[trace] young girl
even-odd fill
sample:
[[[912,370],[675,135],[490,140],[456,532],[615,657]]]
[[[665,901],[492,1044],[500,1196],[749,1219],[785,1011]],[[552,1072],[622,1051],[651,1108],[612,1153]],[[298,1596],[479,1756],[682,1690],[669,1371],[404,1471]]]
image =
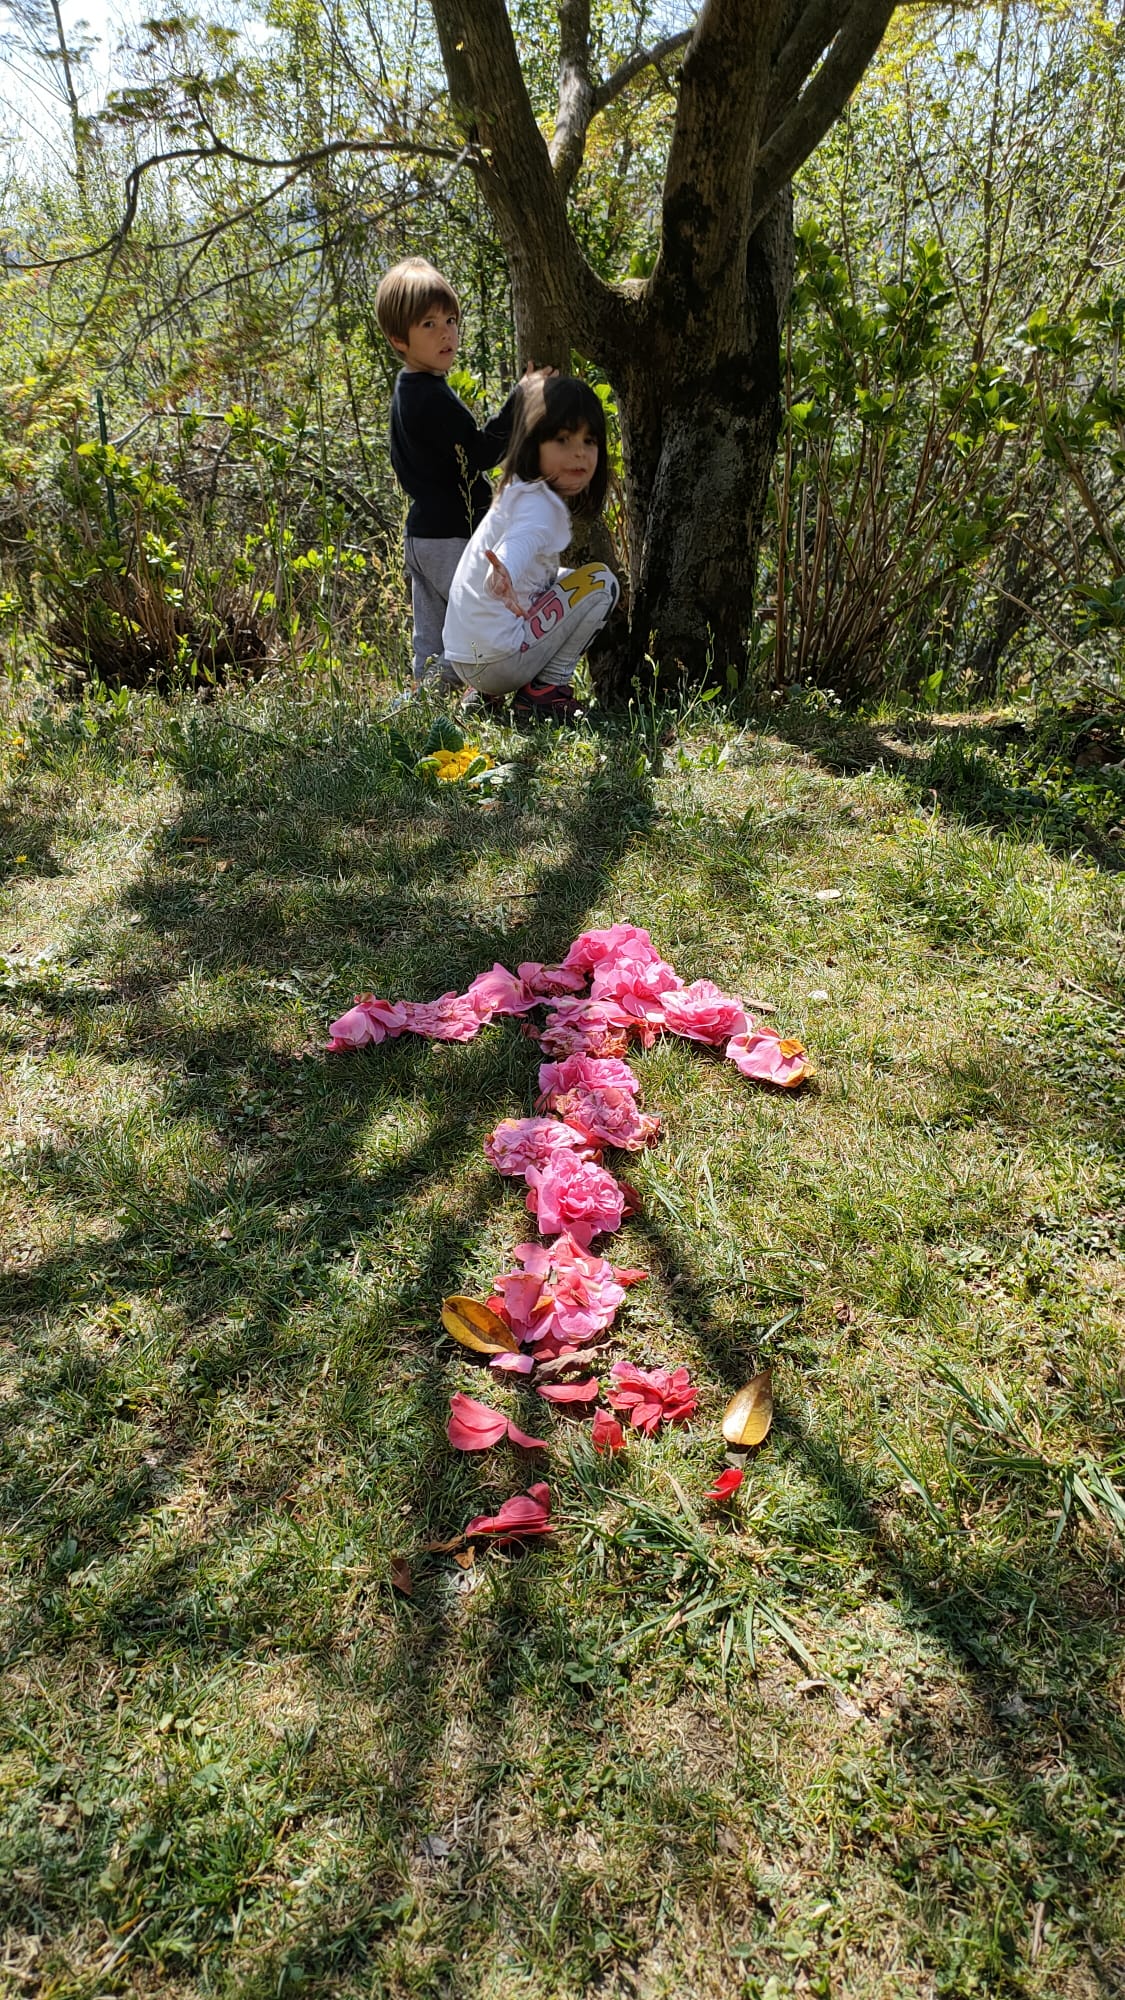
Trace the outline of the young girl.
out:
[[[450,590],[443,636],[443,653],[467,686],[497,698],[515,690],[515,712],[567,721],[581,713],[571,691],[576,663],[616,604],[620,588],[610,569],[595,563],[567,571],[558,562],[571,537],[573,515],[597,515],[604,501],[608,471],[604,411],[592,389],[574,378],[541,375],[524,382],[500,484],[490,509],[461,556]]]

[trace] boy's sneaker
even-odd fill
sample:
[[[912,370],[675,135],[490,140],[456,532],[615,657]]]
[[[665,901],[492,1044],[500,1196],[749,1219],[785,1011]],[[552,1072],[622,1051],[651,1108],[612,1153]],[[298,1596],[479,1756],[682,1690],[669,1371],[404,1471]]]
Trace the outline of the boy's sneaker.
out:
[[[587,711],[565,686],[534,680],[515,692],[512,701],[512,712],[516,717],[544,720],[556,723],[578,723],[585,719]]]

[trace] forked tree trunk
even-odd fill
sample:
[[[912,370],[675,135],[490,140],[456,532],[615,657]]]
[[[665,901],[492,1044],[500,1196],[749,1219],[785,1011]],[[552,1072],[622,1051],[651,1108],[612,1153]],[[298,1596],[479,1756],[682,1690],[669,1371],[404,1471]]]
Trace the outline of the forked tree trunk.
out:
[[[595,84],[590,0],[559,0],[560,99],[552,159],[531,102],[505,0],[431,0],[444,58],[453,116],[466,137],[477,179],[502,235],[512,272],[521,357],[563,365],[568,350],[605,371],[617,393],[624,443],[631,571],[628,637],[612,639],[597,655],[596,678],[606,693],[621,691],[650,655],[664,681],[744,676],[760,535],[780,417],[780,333],[793,281],[790,177],[841,110],[876,50],[894,9],[894,0],[701,0],[690,32],[672,39],[682,52],[664,184],[659,253],[650,279],[614,285],[596,274],[580,247],[566,210],[590,120],[659,49]]]

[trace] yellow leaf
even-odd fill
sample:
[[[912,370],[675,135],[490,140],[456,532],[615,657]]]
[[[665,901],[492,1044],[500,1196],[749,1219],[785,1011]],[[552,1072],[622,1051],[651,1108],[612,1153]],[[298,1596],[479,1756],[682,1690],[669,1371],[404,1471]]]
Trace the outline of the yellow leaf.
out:
[[[738,1391],[725,1410],[722,1422],[722,1435],[730,1446],[746,1448],[760,1444],[770,1429],[773,1414],[772,1369],[766,1368]]]
[[[518,1344],[509,1329],[489,1307],[471,1298],[455,1295],[443,1301],[441,1311],[443,1325],[452,1338],[470,1350],[488,1354],[519,1351]]]

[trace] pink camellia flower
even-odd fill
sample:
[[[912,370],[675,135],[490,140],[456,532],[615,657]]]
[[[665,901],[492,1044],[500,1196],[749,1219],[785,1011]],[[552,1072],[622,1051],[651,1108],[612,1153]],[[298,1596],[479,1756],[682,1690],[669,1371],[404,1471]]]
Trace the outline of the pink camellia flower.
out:
[[[563,961],[563,969],[589,972],[607,960],[619,957],[624,949],[634,957],[656,959],[658,955],[647,931],[628,924],[617,924],[604,928],[583,932],[574,940]]]
[[[540,1038],[547,1055],[564,1058],[575,1053],[604,1057],[622,1056],[628,1044],[631,1019],[616,1002],[578,998],[558,1001],[550,1012]]]
[[[664,996],[680,990],[682,983],[672,966],[659,959],[638,959],[630,956],[604,961],[594,972],[591,988],[591,1001],[615,1000],[630,1019],[658,1026],[664,1025]]]
[[[484,1155],[502,1176],[522,1176],[529,1165],[544,1166],[553,1153],[562,1150],[589,1155],[590,1143],[573,1123],[545,1117],[502,1120],[484,1142]]]
[[[463,1532],[466,1538],[476,1535],[491,1535],[500,1543],[550,1532],[550,1492],[546,1482],[536,1482],[523,1494],[517,1495],[505,1502],[494,1516],[479,1515],[469,1522]]]
[[[570,1383],[550,1383],[539,1386],[536,1391],[543,1399],[558,1405],[588,1405],[594,1402],[600,1392],[600,1386],[596,1377],[585,1381]]]
[[[460,1392],[454,1392],[451,1398],[451,1411],[447,1427],[449,1442],[455,1449],[469,1451],[487,1449],[506,1435],[516,1444],[528,1449],[547,1449],[545,1442],[529,1437],[501,1413]]]
[[[357,1003],[329,1026],[328,1052],[359,1048],[369,1043],[376,1044],[387,1038],[395,1038],[403,1033],[407,1025],[404,1003],[393,1003],[365,993],[357,998]]]
[[[489,1302],[521,1342],[536,1347],[536,1359],[553,1359],[568,1346],[582,1346],[607,1330],[624,1300],[626,1288],[646,1278],[644,1271],[617,1267],[563,1231],[549,1244],[527,1242],[516,1247],[513,1256],[525,1269],[500,1275]],[[531,1365],[530,1357],[497,1356],[491,1365],[502,1371]]]
[[[719,1502],[725,1502],[736,1492],[742,1483],[745,1475],[743,1469],[729,1468],[718,1475],[712,1487],[704,1494],[703,1498]]]
[[[490,971],[478,974],[470,984],[464,998],[472,1003],[482,1021],[490,1020],[495,1014],[524,1014],[540,1003],[538,996],[525,985],[520,977],[513,974],[499,963],[494,963]]]
[[[784,1039],[772,1029],[748,1025],[746,1030],[734,1033],[724,1052],[744,1076],[786,1088],[799,1084],[809,1073],[810,1063],[803,1045],[797,1039]]]
[[[483,1020],[472,1002],[465,996],[450,992],[431,1002],[401,1002],[407,1030],[428,1038],[449,1041],[466,1041],[477,1035]]]
[[[571,1238],[559,1236],[554,1247],[559,1251],[554,1275],[555,1325],[559,1333],[569,1341],[586,1342],[608,1329],[625,1297],[625,1290],[614,1267],[608,1261],[585,1250]],[[567,1245],[565,1257],[560,1247]]]
[[[595,1412],[591,1434],[591,1440],[595,1449],[600,1452],[613,1454],[624,1448],[625,1438],[621,1424],[604,1409],[600,1408]]]
[[[629,1412],[632,1425],[652,1437],[662,1421],[686,1422],[694,1412],[698,1398],[687,1369],[642,1371],[629,1363],[621,1361],[614,1364],[611,1371],[616,1387],[607,1393],[609,1402],[616,1409]]]
[[[744,1025],[745,1017],[741,999],[725,993],[709,979],[699,979],[684,989],[664,995],[664,1023],[667,1031],[711,1045],[725,1044]]]
[[[615,1088],[637,1095],[640,1089],[639,1080],[628,1064],[617,1058],[593,1057],[577,1051],[560,1062],[550,1062],[539,1065],[540,1108],[553,1107],[555,1097],[577,1089]]]
[[[560,995],[580,993],[587,982],[583,973],[560,966],[547,966],[539,962],[521,962],[517,968],[518,977],[527,989],[542,999]]]
[[[617,1181],[603,1169],[571,1152],[555,1152],[542,1169],[530,1165],[525,1172],[530,1187],[526,1200],[529,1211],[536,1215],[541,1234],[551,1236],[565,1230],[581,1247],[588,1247],[594,1236],[620,1227],[625,1200]]]
[[[609,1086],[588,1090],[579,1088],[555,1097],[555,1109],[583,1140],[598,1146],[608,1145],[623,1150],[639,1150],[655,1141],[660,1132],[660,1119],[640,1111],[632,1093]]]

